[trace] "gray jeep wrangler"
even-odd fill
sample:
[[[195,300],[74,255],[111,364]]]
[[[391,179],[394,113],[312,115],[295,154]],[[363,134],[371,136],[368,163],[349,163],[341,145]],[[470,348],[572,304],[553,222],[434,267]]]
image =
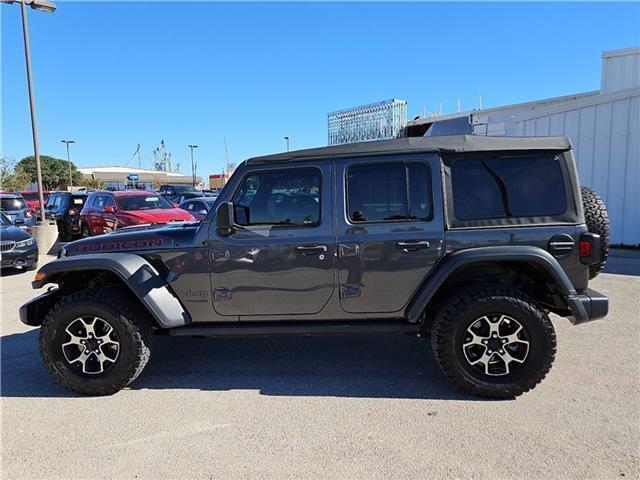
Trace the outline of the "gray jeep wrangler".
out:
[[[40,352],[51,375],[64,387],[83,394],[114,394],[140,375],[149,359],[154,335],[236,336],[250,335],[370,333],[429,335],[436,360],[451,380],[472,394],[495,398],[512,398],[535,387],[549,371],[557,349],[550,312],[578,324],[605,317],[609,299],[587,287],[589,279],[601,269],[606,258],[608,223],[602,201],[588,189],[581,192],[570,144],[566,138],[502,138],[455,136],[451,137],[407,138],[319,148],[248,159],[239,166],[203,222],[132,227],[66,244],[57,259],[41,267],[32,283],[34,288],[57,284],[20,308],[20,319],[28,325],[40,326]]]

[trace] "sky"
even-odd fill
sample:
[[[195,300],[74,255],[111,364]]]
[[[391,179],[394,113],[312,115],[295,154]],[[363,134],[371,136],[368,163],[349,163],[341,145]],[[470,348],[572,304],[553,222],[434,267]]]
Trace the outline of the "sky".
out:
[[[62,138],[73,138],[72,159],[77,166],[126,165],[141,143],[143,168],[151,168],[154,149],[163,139],[183,173],[190,173],[189,144],[197,144],[198,175],[221,172],[225,163],[224,140],[226,136],[231,161],[237,163],[252,156],[285,150],[284,136],[290,136],[292,149],[327,145],[327,112],[391,98],[408,100],[410,117],[442,107],[445,114],[456,111],[458,97],[464,110],[476,108],[481,94],[484,108],[593,90],[600,88],[601,51],[640,45],[640,3],[337,3],[77,2],[61,1],[55,14],[30,11],[29,16],[41,154],[67,158]],[[1,135],[0,154],[18,159],[33,153],[19,6],[1,5]]]

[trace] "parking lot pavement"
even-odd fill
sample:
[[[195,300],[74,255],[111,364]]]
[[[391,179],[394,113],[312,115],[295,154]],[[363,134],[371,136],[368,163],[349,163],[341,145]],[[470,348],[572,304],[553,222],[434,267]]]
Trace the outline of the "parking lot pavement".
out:
[[[48,377],[37,353],[37,330],[19,324],[17,308],[36,293],[29,288],[32,273],[2,274],[1,368],[2,408],[2,477],[7,478],[284,478],[289,477],[318,478],[639,478],[640,374],[640,260],[636,253],[610,262],[608,269],[636,275],[602,274],[591,285],[611,297],[611,311],[606,320],[574,327],[559,317],[553,318],[558,334],[558,352],[555,364],[546,380],[536,389],[514,401],[489,401],[467,396],[446,380],[435,364],[427,339],[394,336],[222,339],[158,338],[151,363],[133,386],[111,397],[87,398],[66,393]]]

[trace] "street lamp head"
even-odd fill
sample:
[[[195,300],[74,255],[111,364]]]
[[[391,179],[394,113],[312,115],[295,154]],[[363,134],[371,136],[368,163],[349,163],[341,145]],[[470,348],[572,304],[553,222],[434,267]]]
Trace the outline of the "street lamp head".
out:
[[[35,10],[42,11],[49,13],[53,13],[56,9],[56,4],[48,0],[24,0],[24,4]],[[19,4],[23,2],[20,0],[0,0],[0,3],[4,3],[9,4],[17,3]]]
[[[75,143],[75,141],[73,140],[66,140],[65,139],[61,140],[62,143],[71,144]]]
[[[188,147],[193,149],[194,148],[198,148],[198,145],[192,144],[194,145],[188,145]]]

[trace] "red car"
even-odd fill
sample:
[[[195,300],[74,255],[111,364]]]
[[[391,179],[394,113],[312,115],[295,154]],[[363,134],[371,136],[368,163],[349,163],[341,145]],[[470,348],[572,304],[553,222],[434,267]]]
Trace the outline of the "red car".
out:
[[[19,193],[25,200],[30,209],[34,212],[39,212],[39,196],[37,190],[31,190],[29,191],[22,191]],[[49,197],[50,191],[43,191],[44,202],[46,203]]]
[[[123,227],[143,224],[164,223],[175,221],[195,221],[194,217],[186,211],[176,208],[160,195],[140,190],[128,190],[124,191],[102,191],[92,192],[88,197],[80,213],[81,232],[84,236],[99,235]]]

